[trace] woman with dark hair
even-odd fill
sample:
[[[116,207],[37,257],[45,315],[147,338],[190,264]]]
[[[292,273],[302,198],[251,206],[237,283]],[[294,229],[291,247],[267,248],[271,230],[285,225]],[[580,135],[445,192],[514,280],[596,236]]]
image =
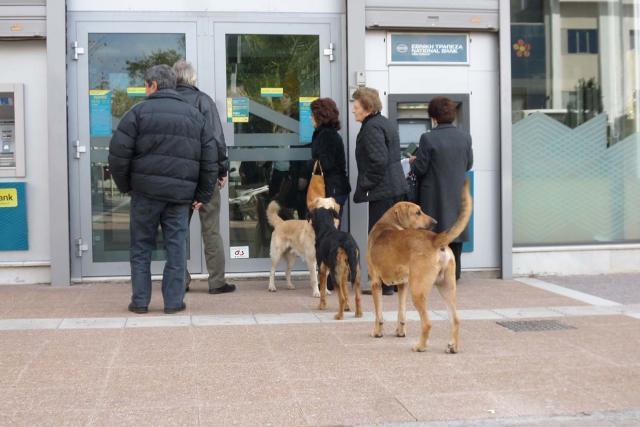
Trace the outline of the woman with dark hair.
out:
[[[372,88],[362,87],[353,92],[353,112],[355,120],[362,123],[356,142],[355,154],[358,171],[357,185],[354,195],[354,202],[359,203],[368,202],[368,226],[369,231],[388,209],[398,202],[405,199],[408,188],[402,168],[398,130],[387,118],[381,115],[382,104],[377,90]],[[382,291],[383,295],[393,295],[393,286],[382,285]],[[370,293],[371,289],[365,289],[363,293]]]
[[[452,226],[458,217],[461,201],[461,194],[467,171],[471,169],[473,164],[473,154],[471,138],[470,134],[459,129],[453,124],[456,116],[456,104],[447,97],[436,97],[429,102],[428,113],[432,121],[432,131],[422,134],[416,156],[411,159],[411,169],[420,181],[419,188],[419,202],[423,211],[438,221],[433,231],[440,232],[447,230]],[[459,279],[461,270],[460,259],[463,241],[468,240],[468,229],[449,245],[454,254],[456,263],[456,279]]]
[[[343,141],[338,131],[340,129],[339,112],[335,102],[329,98],[319,98],[311,103],[311,118],[315,129],[312,139],[312,160],[319,161],[324,176],[326,197],[332,197],[340,204],[340,220],[342,217],[343,207],[347,200],[351,189],[349,183],[346,171],[346,159]]]

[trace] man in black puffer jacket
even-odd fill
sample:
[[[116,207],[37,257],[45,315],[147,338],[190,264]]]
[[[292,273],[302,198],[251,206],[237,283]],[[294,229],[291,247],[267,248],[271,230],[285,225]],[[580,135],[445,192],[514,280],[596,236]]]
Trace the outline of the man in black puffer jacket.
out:
[[[128,310],[137,313],[146,313],[151,296],[151,282],[150,265],[158,224],[162,227],[167,258],[163,274],[162,289],[165,313],[169,314],[184,310],[184,282],[186,263],[186,236],[188,229],[188,217],[190,205],[197,209],[210,200],[218,174],[217,157],[214,137],[211,127],[199,111],[187,103],[176,91],[176,75],[168,65],[156,65],[145,72],[145,87],[148,98],[130,109],[122,118],[111,140],[109,150],[109,169],[120,192],[131,193],[130,233],[130,257],[133,295]]]

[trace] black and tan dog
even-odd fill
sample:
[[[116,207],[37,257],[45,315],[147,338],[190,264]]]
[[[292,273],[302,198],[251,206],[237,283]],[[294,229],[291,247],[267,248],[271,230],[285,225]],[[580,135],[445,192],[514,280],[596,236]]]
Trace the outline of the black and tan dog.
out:
[[[334,291],[339,295],[339,309],[334,319],[339,320],[343,319],[344,311],[349,311],[347,282],[351,282],[355,292],[355,317],[362,317],[360,285],[359,249],[356,242],[350,234],[336,229],[334,223],[339,211],[339,205],[334,201],[335,206],[331,210],[321,206],[326,206],[329,199],[317,199],[314,203],[310,213],[311,223],[315,232],[316,242],[316,256],[319,267],[320,297],[319,310],[326,309],[327,278],[330,274],[335,287]]]
[[[463,186],[462,201],[459,216],[453,226],[445,232],[435,233],[429,230],[435,222],[432,218],[422,212],[418,205],[407,202],[396,203],[374,226],[369,234],[367,257],[368,269],[370,277],[376,317],[373,333],[373,337],[382,337],[382,326],[381,283],[398,285],[399,306],[396,335],[403,338],[406,334],[406,304],[407,286],[411,291],[413,302],[421,318],[421,335],[413,350],[421,352],[426,350],[431,324],[428,317],[427,306],[427,297],[435,284],[446,303],[451,323],[450,339],[446,351],[450,353],[457,353],[459,343],[459,321],[456,308],[455,258],[448,246],[464,229],[471,214],[472,202],[468,179]]]

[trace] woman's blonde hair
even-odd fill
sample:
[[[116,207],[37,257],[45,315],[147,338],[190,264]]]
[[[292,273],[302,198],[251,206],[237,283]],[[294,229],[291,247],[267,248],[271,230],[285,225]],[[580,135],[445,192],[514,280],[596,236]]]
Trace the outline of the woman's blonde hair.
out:
[[[359,101],[360,105],[367,111],[371,113],[376,113],[381,112],[382,108],[382,104],[377,90],[373,88],[365,87],[360,87],[355,91],[353,95],[353,99]]]

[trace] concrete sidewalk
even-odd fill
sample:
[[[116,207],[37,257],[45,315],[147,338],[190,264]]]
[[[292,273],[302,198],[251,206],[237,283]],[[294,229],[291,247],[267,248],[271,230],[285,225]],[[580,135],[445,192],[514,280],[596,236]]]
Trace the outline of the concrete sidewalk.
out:
[[[640,290],[640,282],[629,276],[623,279],[625,290],[615,295],[602,294],[592,301],[611,301],[608,305],[592,305],[583,297],[593,284],[581,288],[568,278],[562,285],[573,298],[516,281],[464,279],[459,283],[458,304],[462,318],[460,354],[444,354],[449,326],[440,296],[434,291],[430,299],[433,321],[429,352],[417,354],[409,350],[418,334],[418,322],[409,322],[407,338],[395,338],[392,319],[397,297],[384,297],[386,315],[385,338],[370,339],[372,302],[370,296],[364,296],[365,319],[334,322],[331,318],[337,307],[337,296],[329,296],[329,312],[318,312],[306,280],[296,280],[297,290],[289,291],[280,280],[276,294],[266,292],[267,280],[242,281],[236,294],[207,295],[205,282],[196,282],[186,297],[188,312],[172,316],[164,315],[157,284],[149,315],[134,315],[126,310],[130,289],[127,283],[99,283],[58,289],[42,286],[0,286],[0,425],[341,425],[456,421],[461,424],[502,425],[636,425],[640,423],[640,308],[635,297]],[[504,326],[549,328],[545,330],[516,332]],[[546,323],[510,323],[543,319]]]

